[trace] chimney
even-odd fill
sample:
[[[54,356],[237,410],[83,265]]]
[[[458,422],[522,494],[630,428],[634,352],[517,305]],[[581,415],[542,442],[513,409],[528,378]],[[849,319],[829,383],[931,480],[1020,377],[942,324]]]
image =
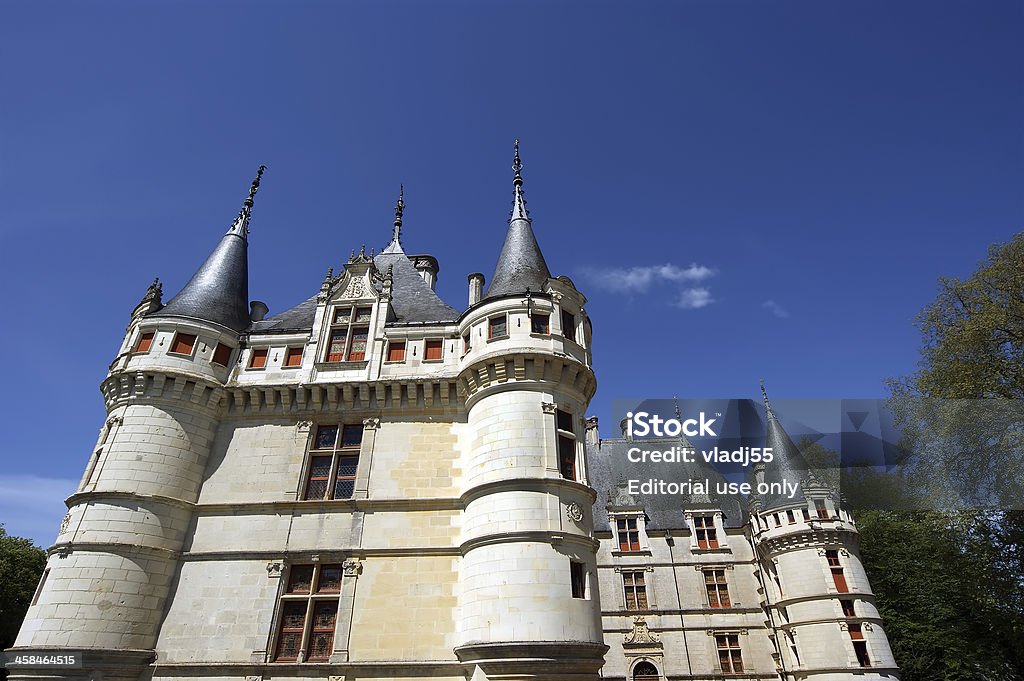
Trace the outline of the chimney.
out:
[[[260,321],[264,319],[269,310],[268,306],[262,301],[255,300],[250,302],[250,320],[254,322]]]
[[[468,276],[469,288],[469,306],[473,306],[481,300],[484,283],[484,276],[480,273],[473,273]]]
[[[586,419],[585,424],[585,441],[589,444],[598,445],[600,440],[598,425],[598,416],[591,416]]]

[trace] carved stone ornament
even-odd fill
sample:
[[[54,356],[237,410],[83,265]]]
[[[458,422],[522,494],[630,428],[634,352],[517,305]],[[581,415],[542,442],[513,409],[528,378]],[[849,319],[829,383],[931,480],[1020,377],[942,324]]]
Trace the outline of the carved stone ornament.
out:
[[[543,413],[550,414],[555,414],[557,406],[553,403],[542,403],[542,409]]]
[[[283,570],[283,562],[271,562],[266,565],[266,569],[268,573],[268,577],[273,578],[280,578],[282,574]]]
[[[63,518],[59,529],[58,534],[62,534],[66,532],[69,526],[71,519],[71,515],[70,510]]]
[[[566,512],[569,519],[578,523],[582,521],[584,516],[583,511],[579,504],[575,501],[570,503],[566,507]]]
[[[261,675],[253,675],[249,676],[246,676],[246,681],[263,681],[263,676]]]
[[[345,576],[357,576],[361,574],[362,570],[362,563],[359,559],[350,558],[343,561],[343,571]]]
[[[624,635],[623,646],[661,646],[659,635],[649,631],[648,626],[643,616],[634,617],[633,630]]]
[[[365,281],[362,277],[352,277],[349,282],[341,298],[361,298],[369,296]]]
[[[377,417],[369,417],[363,420],[363,425],[365,430],[371,430],[378,429],[380,425],[380,419]]]
[[[299,431],[308,431],[312,425],[312,421],[308,420],[301,420],[296,422],[296,426]]]

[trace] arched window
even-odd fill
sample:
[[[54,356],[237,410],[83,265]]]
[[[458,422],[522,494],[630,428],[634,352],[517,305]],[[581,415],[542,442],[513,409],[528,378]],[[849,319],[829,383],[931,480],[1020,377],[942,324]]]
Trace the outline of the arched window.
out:
[[[656,667],[651,663],[647,661],[641,661],[633,668],[633,681],[659,681],[660,675]]]

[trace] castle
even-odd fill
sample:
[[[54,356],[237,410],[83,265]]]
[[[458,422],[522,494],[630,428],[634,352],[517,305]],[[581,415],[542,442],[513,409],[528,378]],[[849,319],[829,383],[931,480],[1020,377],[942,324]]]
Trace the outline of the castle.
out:
[[[82,669],[15,669],[12,679],[158,680],[517,681],[530,679],[644,681],[739,679],[896,679],[898,672],[858,554],[856,526],[824,486],[808,485],[798,498],[757,498],[743,508],[696,495],[674,511],[652,510],[614,485],[608,462],[630,445],[628,438],[602,440],[585,411],[596,389],[586,299],[569,278],[550,275],[526,206],[517,141],[513,169],[514,208],[492,278],[469,274],[468,306],[460,313],[434,293],[439,263],[432,255],[407,255],[402,238],[403,196],[398,199],[391,241],[380,253],[354,252],[339,274],[329,270],[319,290],[294,308],[268,317],[266,305],[248,299],[247,237],[262,166],[236,220],[195,275],[165,304],[156,281],[135,310],[102,388],[107,414],[12,652],[84,651]],[[767,440],[781,455],[758,474],[766,480],[801,468],[800,454],[768,407]]]

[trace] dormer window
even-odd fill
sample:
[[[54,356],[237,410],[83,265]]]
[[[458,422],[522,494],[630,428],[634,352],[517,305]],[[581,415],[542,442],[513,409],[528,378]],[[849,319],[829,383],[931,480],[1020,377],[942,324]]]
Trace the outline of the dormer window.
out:
[[[388,343],[387,358],[387,362],[404,362],[405,358],[406,343],[403,341],[391,341]]]
[[[346,306],[335,308],[331,326],[327,351],[325,357],[325,362],[361,361],[365,359],[369,332],[369,324],[372,312],[372,307]]]
[[[266,367],[269,350],[268,348],[254,348],[252,351],[248,368],[251,369],[263,369]]]
[[[439,361],[443,359],[443,339],[427,339],[425,342],[424,361]]]
[[[293,346],[286,349],[283,366],[287,368],[296,368],[301,366],[303,353],[303,346]]]

